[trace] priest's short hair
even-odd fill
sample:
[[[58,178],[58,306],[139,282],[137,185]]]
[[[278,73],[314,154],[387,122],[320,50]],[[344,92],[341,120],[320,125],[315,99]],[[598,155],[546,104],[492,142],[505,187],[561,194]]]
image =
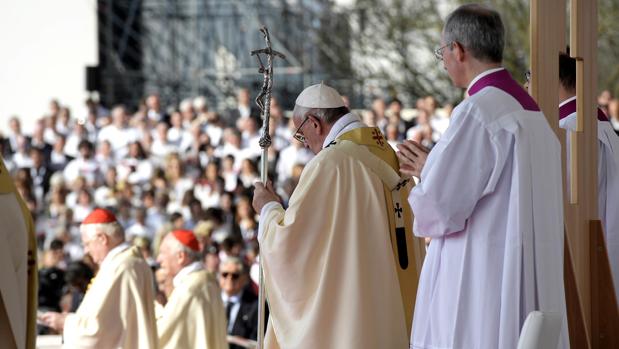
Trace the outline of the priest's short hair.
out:
[[[561,52],[559,55],[559,75],[560,83],[565,90],[572,92],[576,91],[576,60],[570,56],[568,50],[568,53]]]
[[[443,33],[444,37],[444,43],[449,44],[456,42],[465,47],[477,60],[488,63],[502,63],[504,46],[505,42],[504,37],[505,30],[499,13],[496,11],[486,6],[478,4],[466,4],[461,6],[449,15],[446,21]]]

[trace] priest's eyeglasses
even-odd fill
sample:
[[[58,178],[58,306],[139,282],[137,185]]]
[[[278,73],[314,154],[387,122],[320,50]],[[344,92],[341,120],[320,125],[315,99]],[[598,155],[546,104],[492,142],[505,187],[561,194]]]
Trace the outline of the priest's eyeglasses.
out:
[[[240,276],[240,274],[239,273],[223,272],[222,271],[221,275],[224,279],[228,278],[229,275],[232,279],[233,280],[238,280]]]
[[[434,51],[434,54],[437,59],[442,61],[443,59],[443,53],[444,49],[452,45],[453,43],[453,41],[452,41],[438,48]]]
[[[305,118],[299,126],[295,131],[293,135],[293,138],[300,142],[304,144],[306,140],[304,135],[301,132],[300,134],[300,130],[307,121],[308,121],[309,117],[307,115]]]

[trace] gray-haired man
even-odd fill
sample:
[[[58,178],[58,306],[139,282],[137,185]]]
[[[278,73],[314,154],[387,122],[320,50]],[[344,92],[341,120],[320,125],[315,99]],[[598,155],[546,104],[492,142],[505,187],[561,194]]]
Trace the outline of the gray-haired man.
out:
[[[161,317],[157,319],[157,326],[159,338],[159,348],[194,348],[217,349],[227,348],[226,337],[226,321],[223,305],[220,296],[220,290],[214,275],[206,271],[201,261],[201,252],[199,243],[194,233],[187,230],[175,230],[163,237],[158,257],[158,261],[169,277],[173,277],[173,284],[174,288],[162,312]]]
[[[98,208],[89,214],[82,222],[80,229],[82,243],[84,250],[100,268],[92,281],[76,313],[57,313],[51,312],[43,314],[41,320],[50,327],[63,333],[65,348],[129,348],[144,349],[157,347],[157,335],[154,310],[154,293],[151,269],[143,259],[137,247],[131,247],[125,240],[124,230],[112,212]]]
[[[456,87],[467,88],[468,98],[454,109],[449,128],[427,157],[421,146],[409,140],[400,146],[401,173],[420,177],[421,181],[411,192],[409,200],[416,219],[413,229],[416,235],[432,238],[422,272],[416,301],[411,348],[516,348],[523,321],[530,311],[537,310],[557,313],[564,318],[560,347],[568,346],[563,279],[563,221],[561,180],[560,145],[536,103],[501,65],[504,42],[504,29],[499,13],[484,6],[470,4],[459,7],[447,19],[443,32],[441,46],[436,52]]]

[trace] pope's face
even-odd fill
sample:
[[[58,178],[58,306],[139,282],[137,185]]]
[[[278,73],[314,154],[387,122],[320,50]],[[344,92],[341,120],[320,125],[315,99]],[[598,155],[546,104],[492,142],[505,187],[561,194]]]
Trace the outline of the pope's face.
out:
[[[293,120],[294,125],[297,130],[297,134],[300,134],[305,139],[303,143],[304,146],[309,149],[315,154],[321,151],[324,138],[320,133],[321,126],[318,118],[310,115],[306,115],[305,117],[301,118],[294,117]]]

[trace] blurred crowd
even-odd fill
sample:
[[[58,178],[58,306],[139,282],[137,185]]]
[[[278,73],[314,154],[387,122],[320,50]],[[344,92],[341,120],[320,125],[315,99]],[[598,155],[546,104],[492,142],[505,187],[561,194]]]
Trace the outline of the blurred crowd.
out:
[[[159,302],[165,303],[172,281],[157,271],[156,258],[161,237],[175,229],[192,229],[199,238],[206,268],[217,274],[224,299],[246,292],[254,295],[257,290],[257,263],[259,252],[256,240],[258,218],[251,205],[253,183],[260,178],[258,163],[262,151],[259,145],[261,118],[247,89],[241,89],[237,96],[237,106],[221,112],[210,110],[205,97],[185,99],[177,106],[162,106],[158,94],[148,95],[135,111],[119,105],[109,109],[90,99],[86,101],[88,115],[73,115],[69,107],[56,100],[51,101],[45,116],[36,121],[31,134],[24,134],[19,117],[12,117],[6,130],[0,136],[0,154],[34,217],[40,256],[39,308],[52,311],[76,311],[96,269],[81,247],[79,224],[96,206],[113,210],[124,228],[127,239],[139,247],[156,275]],[[367,109],[352,107],[368,125],[379,127],[393,147],[404,139],[413,139],[431,149],[448,127],[452,105],[439,106],[433,96],[427,96],[406,107],[398,99],[386,100],[377,97]],[[270,132],[273,146],[268,150],[269,175],[285,206],[295,188],[305,165],[314,155],[293,137],[294,127],[287,112],[273,98],[271,105]],[[619,101],[604,90],[598,101],[608,114],[615,129],[619,131]],[[230,321],[229,333],[233,333],[234,321]]]

